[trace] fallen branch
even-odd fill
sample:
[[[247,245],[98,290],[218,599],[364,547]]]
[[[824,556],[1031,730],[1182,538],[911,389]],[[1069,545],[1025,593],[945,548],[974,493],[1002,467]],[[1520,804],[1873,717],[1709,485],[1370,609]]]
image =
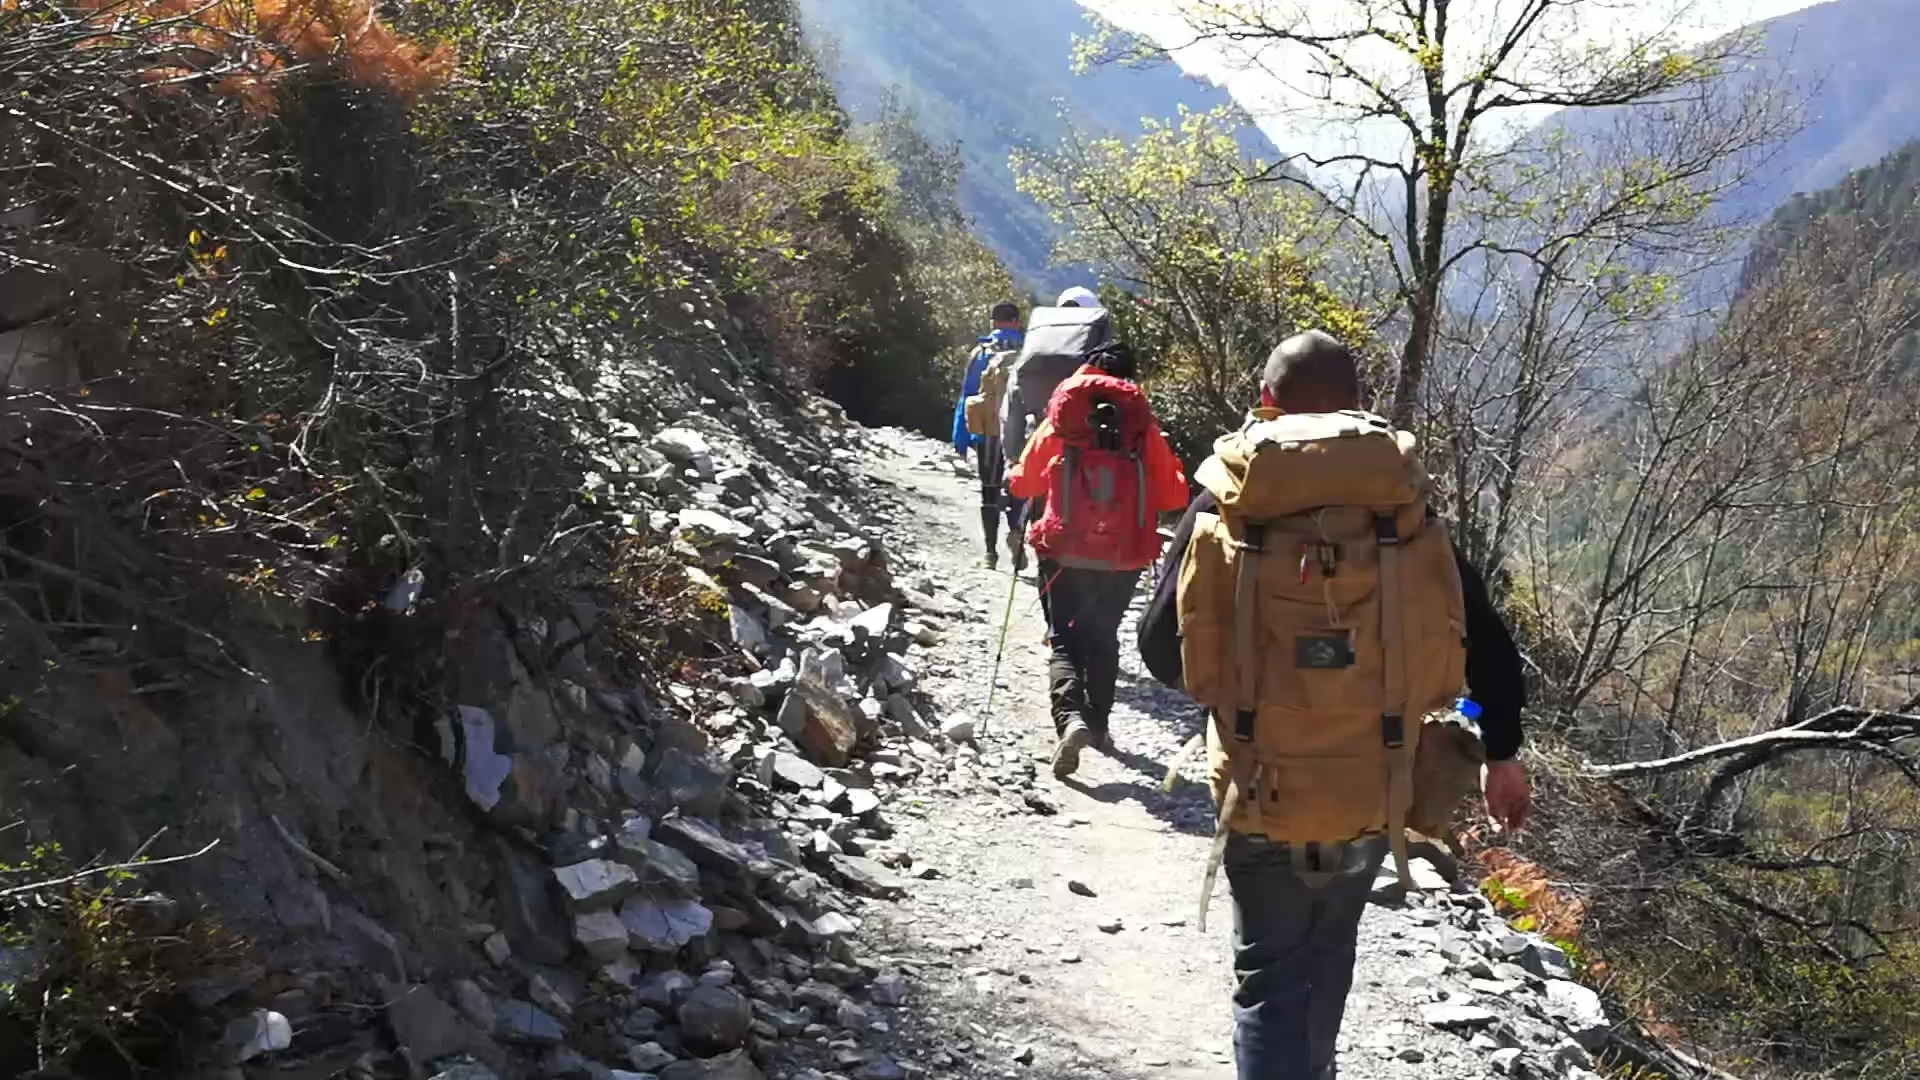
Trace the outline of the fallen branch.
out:
[[[276,815],[270,815],[269,820],[289,848],[342,886],[350,883],[350,877],[337,866],[296,839]]]
[[[1665,758],[1613,764],[1588,764],[1583,770],[1590,776],[1613,779],[1669,773],[1728,758],[1752,755],[1751,769],[1783,753],[1813,749],[1827,749],[1884,753],[1901,740],[1920,737],[1920,714],[1838,707],[1796,725],[1694,749]]]
[[[189,861],[205,855],[215,848],[220,842],[217,837],[196,852],[154,860],[139,860],[90,868],[63,877],[0,889],[0,901],[16,896],[62,887],[99,874],[127,870],[142,870]]]

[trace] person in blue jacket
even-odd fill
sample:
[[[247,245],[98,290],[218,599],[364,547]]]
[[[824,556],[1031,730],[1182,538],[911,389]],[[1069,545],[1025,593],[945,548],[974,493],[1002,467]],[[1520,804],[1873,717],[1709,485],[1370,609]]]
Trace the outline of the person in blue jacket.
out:
[[[1024,336],[1019,306],[1010,301],[1002,301],[991,308],[992,332],[980,338],[969,360],[953,417],[952,438],[955,452],[964,458],[970,449],[975,453],[981,496],[981,519],[984,533],[985,563],[991,569],[997,565],[997,534],[1003,512],[1007,521],[1009,550],[1017,573],[1024,561],[1024,550],[1019,540],[1016,504],[1005,497],[1003,489],[1005,465],[998,437],[973,435],[968,430],[965,418],[965,402],[968,397],[978,393],[987,362],[997,352],[1020,349]]]

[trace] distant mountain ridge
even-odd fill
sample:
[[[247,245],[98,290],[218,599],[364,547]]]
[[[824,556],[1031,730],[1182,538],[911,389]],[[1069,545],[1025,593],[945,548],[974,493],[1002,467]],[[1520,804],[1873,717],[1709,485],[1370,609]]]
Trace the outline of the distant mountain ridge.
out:
[[[1184,76],[1170,64],[1146,70],[1102,69],[1077,77],[1071,70],[1072,39],[1091,30],[1078,0],[798,0],[806,33],[822,56],[841,102],[857,120],[872,119],[885,95],[895,89],[915,108],[926,134],[939,141],[959,140],[965,168],[961,184],[962,206],[975,221],[977,230],[1021,280],[1050,291],[1076,276],[1050,264],[1056,228],[1036,204],[1016,191],[1007,158],[1018,147],[1051,148],[1063,130],[1057,103],[1062,104],[1077,126],[1115,133],[1137,132],[1142,117],[1169,118],[1183,106],[1198,111],[1233,103],[1226,91]],[[1272,148],[1250,123],[1245,137],[1250,146],[1273,157]]]

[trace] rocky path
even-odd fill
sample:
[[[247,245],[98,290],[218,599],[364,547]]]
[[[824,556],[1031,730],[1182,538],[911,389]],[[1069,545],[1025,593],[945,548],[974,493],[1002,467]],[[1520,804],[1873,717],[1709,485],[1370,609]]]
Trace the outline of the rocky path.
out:
[[[1173,795],[1161,793],[1166,765],[1200,723],[1192,705],[1145,676],[1127,643],[1115,717],[1116,757],[1088,753],[1079,774],[1065,784],[1051,777],[1041,621],[1033,582],[1014,585],[1012,615],[991,714],[986,711],[987,689],[1010,578],[978,566],[977,495],[943,446],[911,436],[887,432],[868,476],[903,507],[898,527],[926,577],[967,604],[926,658],[922,687],[941,707],[945,724],[973,719],[977,738],[891,812],[921,880],[905,900],[870,917],[869,926],[926,997],[909,1014],[901,1059],[940,1072],[998,1076],[1216,1078],[1234,1076],[1228,1006],[1230,913],[1222,884],[1205,934],[1197,928],[1198,894],[1212,822],[1204,788],[1184,781]],[[1362,929],[1361,958],[1342,1042],[1341,1076],[1354,1080],[1509,1075],[1575,1077],[1591,1063],[1572,1034],[1595,1046],[1605,1022],[1590,991],[1561,979],[1557,949],[1512,933],[1472,893],[1453,893],[1426,867],[1431,892],[1371,907]]]

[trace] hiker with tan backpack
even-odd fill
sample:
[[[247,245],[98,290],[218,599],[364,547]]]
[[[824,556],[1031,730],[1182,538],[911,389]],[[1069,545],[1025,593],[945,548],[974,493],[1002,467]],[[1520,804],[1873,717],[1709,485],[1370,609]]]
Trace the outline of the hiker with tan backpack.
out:
[[[1001,441],[1001,409],[1011,371],[1019,357],[1024,338],[1019,307],[1011,301],[1001,301],[990,310],[991,332],[979,339],[967,365],[953,419],[952,438],[955,452],[964,458],[970,449],[975,454],[981,499],[980,515],[984,536],[984,565],[991,570],[997,566],[999,525],[1004,514],[1016,573],[1022,561],[1018,538],[1018,508],[1003,494],[1006,460]]]
[[[1235,914],[1235,1041],[1239,1080],[1328,1080],[1353,970],[1359,922],[1378,870],[1390,854],[1405,882],[1407,826],[1440,840],[1465,789],[1483,782],[1488,813],[1503,828],[1521,827],[1531,795],[1518,753],[1525,689],[1517,651],[1476,570],[1460,559],[1428,504],[1430,485],[1412,436],[1360,409],[1359,378],[1349,349],[1327,334],[1309,331],[1281,343],[1261,374],[1261,402],[1240,430],[1223,435],[1194,478],[1202,489],[1178,527],[1138,634],[1147,669],[1209,709],[1207,744],[1219,825],[1203,888],[1208,894],[1224,864]],[[1451,706],[1468,688],[1479,709],[1477,740]]]

